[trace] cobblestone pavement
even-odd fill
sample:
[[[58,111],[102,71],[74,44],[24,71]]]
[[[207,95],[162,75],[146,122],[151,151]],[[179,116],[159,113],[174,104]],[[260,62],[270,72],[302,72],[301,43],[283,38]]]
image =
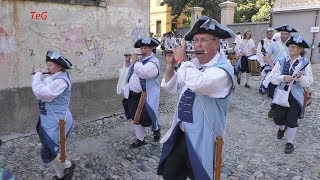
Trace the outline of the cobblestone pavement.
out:
[[[265,96],[258,94],[259,81],[256,76],[250,83],[251,89],[244,88],[243,84],[235,88],[230,105],[225,140],[222,179],[292,179],[296,180],[303,179],[320,179],[320,146],[319,89],[320,85],[317,79],[320,74],[320,65],[313,65],[315,83],[312,87],[313,102],[307,109],[305,119],[300,120],[294,145],[295,149],[293,153],[288,155],[283,152],[286,141],[286,133],[282,141],[276,138],[277,128],[271,119],[267,117],[270,100]],[[148,144],[139,148],[133,149],[128,148],[134,137],[132,123],[124,118],[122,113],[108,117],[76,125],[68,141],[68,156],[77,164],[73,178],[78,180],[89,179],[95,180],[110,179],[129,180],[134,179],[149,180],[162,179],[155,174],[161,150],[161,144],[152,140],[152,131],[148,127],[146,140]],[[1,137],[4,141],[0,148],[0,168],[4,167],[15,175],[17,179],[30,180],[51,179],[54,173],[52,168],[42,162],[39,155],[41,146],[38,136],[34,133],[13,137]],[[176,106],[177,96],[162,92],[160,103],[160,121],[163,135],[170,126],[172,116]]]

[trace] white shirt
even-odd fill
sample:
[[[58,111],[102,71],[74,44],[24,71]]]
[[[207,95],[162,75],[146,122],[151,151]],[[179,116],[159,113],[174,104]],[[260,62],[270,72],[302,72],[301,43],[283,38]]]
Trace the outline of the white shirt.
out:
[[[227,40],[225,40],[221,39],[220,42],[220,48],[224,53],[228,52],[229,48],[229,45]]]
[[[66,81],[62,79],[58,79],[54,80],[52,79],[63,72],[60,71],[50,76],[44,76],[41,72],[37,72],[33,77],[32,85],[32,89],[37,99],[42,101],[45,102],[50,102],[58,96],[62,94],[67,87],[68,85]]]
[[[313,76],[311,66],[311,64],[310,64],[306,66],[304,73],[300,78],[294,80],[299,81],[299,84],[303,87],[310,87],[312,84],[314,80],[313,81]],[[276,85],[277,85],[284,81],[283,79],[285,75],[282,75],[281,70],[281,66],[279,62],[277,62],[275,66],[273,68],[270,74],[271,82]],[[298,59],[302,57],[300,55]],[[292,67],[292,64],[291,65]]]
[[[167,50],[168,49],[172,49],[174,46],[173,38],[171,37],[167,37],[165,43],[165,49]]]
[[[165,82],[165,78],[162,79],[161,86],[166,89],[170,92],[178,92],[182,87],[179,86],[183,83],[194,92],[201,95],[206,95],[212,98],[225,98],[229,94],[232,84],[232,79],[230,79],[228,74],[223,70],[217,67],[213,67],[207,68],[217,62],[219,56],[220,56],[218,52],[213,59],[207,63],[202,65],[196,57],[190,61],[184,62],[178,70],[168,82]],[[199,70],[201,67],[205,68],[203,72]]]
[[[129,80],[129,89],[134,92],[138,93],[142,92],[142,88],[141,86],[139,77],[143,79],[149,79],[157,76],[159,72],[158,73],[158,68],[155,63],[151,62],[149,62],[144,65],[140,62],[138,62],[134,64],[134,71],[132,75]],[[149,57],[145,57],[144,59],[148,58]]]
[[[239,44],[242,40],[242,38],[240,34],[235,36],[235,41],[234,42],[235,44]]]
[[[279,42],[281,41],[281,34],[282,33],[278,32],[274,34],[272,38],[274,41]]]
[[[246,40],[248,39],[245,39],[241,41],[241,43],[236,44],[235,48],[235,52],[240,56],[240,53],[245,56],[251,56],[253,54],[252,50],[255,46],[254,41],[252,39]]]
[[[262,48],[261,41],[260,41],[257,47],[257,51],[256,53],[257,57],[257,61],[259,62],[261,67],[263,67],[266,63],[264,61],[264,56],[261,51]],[[269,39],[265,38],[263,39],[264,43],[263,48],[264,46],[264,48],[266,52],[268,48],[273,41],[271,40],[273,39]]]

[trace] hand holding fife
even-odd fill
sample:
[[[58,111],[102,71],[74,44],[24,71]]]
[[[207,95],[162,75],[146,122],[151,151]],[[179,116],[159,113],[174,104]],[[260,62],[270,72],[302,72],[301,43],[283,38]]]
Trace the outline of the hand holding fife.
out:
[[[186,48],[185,44],[177,46],[174,50],[173,48],[173,55],[176,63],[178,63],[182,60],[185,60],[186,58]]]
[[[300,70],[296,75],[297,78],[300,78],[302,76],[302,72]]]
[[[125,56],[125,62],[128,63],[130,62],[130,56],[128,55],[129,56]]]
[[[293,76],[288,75],[284,75],[283,80],[285,82],[289,82],[293,81],[294,77],[293,79]]]
[[[165,82],[167,82],[173,77],[174,73],[175,62],[173,57],[173,53],[166,53],[166,67],[165,78]]]
[[[173,53],[166,53],[166,64],[169,65],[174,66],[175,63]]]

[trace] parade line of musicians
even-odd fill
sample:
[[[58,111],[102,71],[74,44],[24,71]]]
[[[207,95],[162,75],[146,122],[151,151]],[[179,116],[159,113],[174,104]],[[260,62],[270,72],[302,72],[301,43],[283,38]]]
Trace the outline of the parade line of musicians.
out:
[[[294,141],[298,125],[298,119],[304,117],[304,110],[307,104],[306,94],[311,95],[308,89],[313,83],[311,63],[306,57],[305,48],[312,48],[311,44],[303,37],[298,34],[296,29],[290,25],[283,25],[274,29],[266,29],[266,38],[260,41],[256,49],[250,30],[246,30],[242,36],[238,31],[235,35],[232,30],[205,16],[200,16],[190,31],[173,46],[166,43],[166,47],[170,46],[172,52],[165,52],[165,74],[163,80],[159,81],[160,65],[159,61],[153,52],[154,48],[162,43],[151,37],[140,38],[134,42],[134,48],[140,48],[140,54],[135,53],[125,56],[124,65],[119,71],[119,80],[117,86],[117,93],[124,96],[122,103],[125,111],[126,118],[134,120],[133,128],[136,138],[130,145],[131,149],[145,145],[146,127],[151,127],[154,141],[160,141],[163,145],[160,161],[157,170],[157,174],[168,180],[192,179],[201,180],[213,179],[216,175],[213,170],[214,166],[216,137],[224,137],[230,95],[235,87],[233,77],[236,77],[236,83],[250,89],[249,79],[251,75],[250,65],[251,61],[258,62],[262,70],[261,75],[261,85],[259,90],[260,94],[266,94],[271,98],[268,116],[273,119],[275,123],[279,128],[275,135],[278,139],[282,139],[287,131],[287,140],[283,147],[284,153],[291,154],[294,150]],[[67,70],[73,68],[72,63],[66,58],[53,51],[48,51],[46,55],[47,73],[37,72],[33,75],[32,88],[34,93],[39,102],[40,113],[37,127],[37,131],[42,144],[41,157],[44,163],[48,163],[54,168],[56,175],[52,179],[71,179],[76,165],[69,158],[62,162],[59,140],[59,119],[65,119],[65,134],[68,138],[74,122],[69,106],[72,84]],[[160,92],[160,86],[172,93],[179,93],[179,98],[170,129],[165,133],[161,132],[158,115]],[[235,47],[231,51],[225,39],[235,37]],[[230,54],[235,54],[237,61],[230,61]],[[186,50],[189,45],[189,51],[187,56]],[[190,53],[190,49],[197,53]],[[184,41],[189,43],[180,43]]]

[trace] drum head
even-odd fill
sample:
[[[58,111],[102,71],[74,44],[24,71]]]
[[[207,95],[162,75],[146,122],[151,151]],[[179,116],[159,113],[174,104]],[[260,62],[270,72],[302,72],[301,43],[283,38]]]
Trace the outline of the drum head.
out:
[[[255,55],[253,55],[247,58],[250,60],[257,60],[257,56]]]

